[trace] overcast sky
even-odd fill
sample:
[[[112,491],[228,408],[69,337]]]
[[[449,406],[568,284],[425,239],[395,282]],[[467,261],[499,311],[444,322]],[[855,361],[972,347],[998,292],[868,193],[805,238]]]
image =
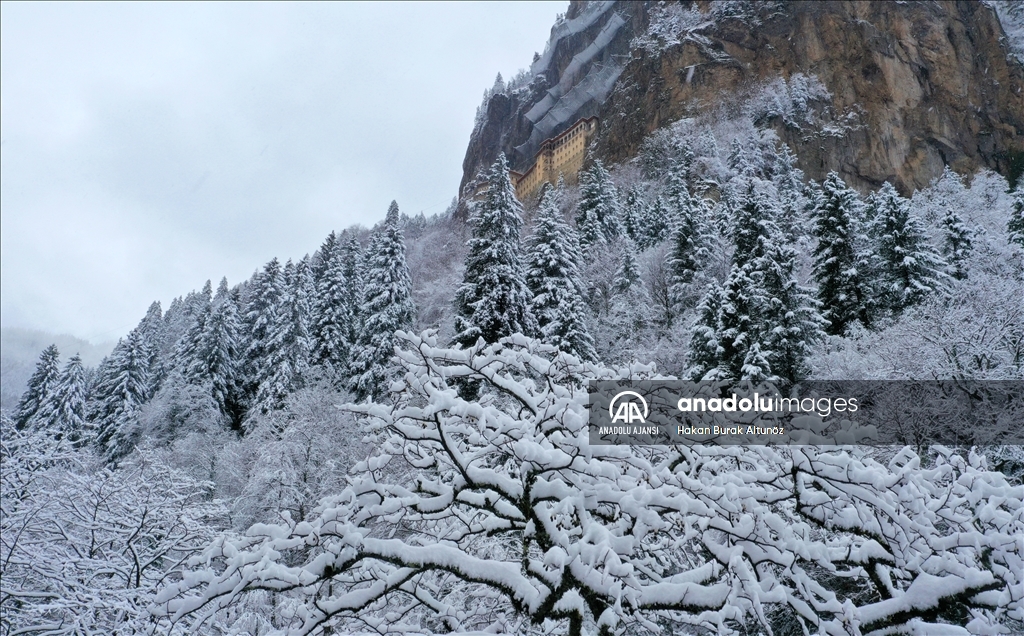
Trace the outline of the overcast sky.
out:
[[[0,19],[0,153],[0,321],[4,327],[30,327],[101,341],[115,340],[135,325],[153,299],[164,303],[225,274],[233,285],[274,256],[294,259],[314,250],[330,231],[381,220],[392,198],[409,214],[442,212],[456,193],[476,107],[498,71],[508,78],[542,51],[557,14],[566,10],[567,2],[517,3],[214,4],[150,3],[126,4],[2,4]]]

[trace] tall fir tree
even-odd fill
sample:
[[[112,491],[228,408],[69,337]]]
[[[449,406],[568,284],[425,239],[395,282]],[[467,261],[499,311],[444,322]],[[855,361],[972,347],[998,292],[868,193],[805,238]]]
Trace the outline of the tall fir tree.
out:
[[[685,181],[676,175],[670,178],[667,196],[668,211],[670,216],[670,226],[671,248],[666,257],[666,263],[669,274],[669,294],[673,307],[673,313],[679,313],[689,297],[689,291],[697,273],[701,268],[707,252],[706,239],[704,235],[706,221],[701,204],[689,194]]]
[[[826,322],[821,315],[820,306],[812,291],[799,285],[795,274],[797,259],[797,252],[783,241],[785,235],[781,235],[768,242],[764,255],[751,265],[762,292],[763,303],[758,320],[760,324],[759,348],[757,354],[765,358],[774,377],[788,383],[798,383],[809,375],[807,360],[814,344],[823,340]],[[752,371],[742,373],[756,382],[760,381]]]
[[[815,233],[817,245],[814,251],[814,275],[818,285],[818,297],[821,303],[824,317],[829,322],[828,334],[843,335],[853,323],[859,321],[868,327],[872,321],[869,312],[870,300],[858,266],[862,261],[856,243],[859,232],[861,205],[856,193],[845,184],[837,173],[831,171],[822,185],[822,193],[815,211]]]
[[[86,380],[81,358],[76,354],[70,358],[54,387],[43,404],[35,420],[35,426],[45,429],[51,436],[59,440],[66,440],[75,444],[86,436],[88,427],[86,419]]]
[[[137,441],[134,420],[138,410],[149,398],[149,347],[143,331],[133,330],[126,339],[120,341],[110,356],[101,363],[91,417],[97,429],[96,445],[108,461],[115,461],[128,454]]]
[[[743,267],[756,260],[764,257],[772,243],[780,239],[781,233],[776,222],[780,212],[776,202],[778,198],[771,185],[756,178],[748,178],[743,181],[739,188],[739,192],[734,202],[736,206],[731,225],[731,237],[735,246],[734,261],[737,265]]]
[[[580,196],[576,213],[576,223],[581,243],[585,246],[610,242],[623,233],[620,216],[618,194],[610,175],[600,161],[595,161],[591,167],[580,174]]]
[[[359,241],[354,232],[349,234],[346,229],[340,240],[344,275],[347,281],[348,289],[348,302],[351,324],[349,342],[355,344],[358,338],[362,317],[360,313],[363,295],[363,287],[364,257],[362,248]]]
[[[943,233],[942,253],[948,263],[948,274],[958,280],[964,280],[968,277],[967,262],[973,248],[973,241],[974,233],[965,222],[954,207],[948,206],[941,221]]]
[[[254,400],[254,407],[263,413],[282,408],[288,395],[302,386],[307,372],[311,348],[309,333],[309,291],[312,281],[307,256],[297,264],[288,259],[282,271],[282,291],[267,338],[267,354]]]
[[[212,396],[221,413],[228,418],[230,424],[236,431],[240,428],[243,415],[242,397],[240,393],[239,378],[241,326],[238,309],[238,294],[227,290],[226,279],[221,283],[225,290],[223,294],[219,293],[213,302],[209,318],[206,323],[202,348],[206,375],[210,382]]]
[[[764,304],[761,290],[747,268],[734,264],[723,287],[718,323],[719,327],[717,339],[720,348],[719,365],[719,377],[735,380],[749,379],[743,369],[748,360],[748,355],[752,347],[759,342],[761,335],[760,311]],[[771,368],[763,364],[759,369],[769,376]]]
[[[648,242],[648,224],[650,220],[649,206],[644,198],[639,186],[633,186],[627,192],[622,209],[622,222],[623,230],[627,237],[636,243],[643,245]]]
[[[404,239],[400,224],[398,204],[393,201],[389,207],[385,221],[374,234],[367,253],[360,311],[361,324],[353,360],[353,375],[349,386],[357,397],[378,399],[387,392],[389,382],[392,376],[391,362],[394,352],[396,330],[409,330],[413,324],[415,311],[411,295],[411,279],[406,260]]]
[[[716,282],[710,283],[697,307],[695,320],[691,333],[688,361],[690,366],[688,374],[695,381],[719,379],[721,362],[723,351],[719,337],[722,330],[720,321],[722,307],[724,300],[724,289]]]
[[[607,317],[597,322],[601,327],[594,332],[607,336],[602,344],[609,355],[609,361],[624,362],[623,354],[630,355],[629,342],[639,342],[643,335],[653,324],[652,300],[642,278],[636,254],[636,247],[632,240],[627,239],[622,241],[622,255],[612,283],[613,292]]]
[[[275,258],[264,266],[263,271],[256,274],[251,283],[245,310],[245,336],[242,380],[247,402],[247,409],[254,402],[261,384],[265,382],[271,373],[269,361],[278,355],[279,342],[274,341],[275,327],[280,321],[278,314],[283,306],[282,300],[286,290],[279,261]]]
[[[535,229],[528,245],[526,283],[533,296],[532,311],[537,320],[541,339],[585,361],[596,361],[593,340],[586,327],[583,283],[578,264],[580,258],[578,240],[572,228],[565,223],[555,204],[553,193],[549,189],[542,194]]]
[[[907,308],[920,302],[943,287],[948,277],[945,273],[946,263],[930,245],[923,226],[919,219],[910,212],[910,202],[899,195],[894,186],[887,182],[870,197],[869,204],[871,223],[871,234],[875,241],[883,305],[897,314]]]
[[[354,330],[350,292],[350,284],[345,272],[346,266],[341,244],[335,243],[329,246],[326,242],[320,251],[321,272],[316,285],[316,296],[314,300],[313,324],[314,360],[319,364],[331,369],[334,374],[338,376],[347,372]]]
[[[28,382],[27,388],[21,397],[15,413],[14,419],[18,429],[23,429],[29,426],[52,392],[58,381],[60,375],[59,362],[59,351],[55,344],[51,344],[42,351],[34,371]]]
[[[634,285],[640,282],[641,275],[636,255],[636,247],[634,242],[627,239],[622,242],[623,246],[621,260],[613,281],[613,287],[616,292],[625,292]]]
[[[1007,231],[1010,242],[1015,243],[1024,248],[1024,185],[1018,185],[1018,191],[1015,196],[1010,218],[1007,225]]]
[[[509,177],[507,161],[502,153],[492,166],[487,178],[488,188],[485,200],[478,205],[471,220],[473,227],[473,236],[468,243],[469,249],[463,281],[456,294],[455,342],[465,347],[473,346],[481,337],[487,343],[498,342],[501,338],[517,333],[533,336],[537,334],[537,322],[531,310],[532,296],[526,284],[520,246],[520,234],[522,226],[522,208],[516,197]]]

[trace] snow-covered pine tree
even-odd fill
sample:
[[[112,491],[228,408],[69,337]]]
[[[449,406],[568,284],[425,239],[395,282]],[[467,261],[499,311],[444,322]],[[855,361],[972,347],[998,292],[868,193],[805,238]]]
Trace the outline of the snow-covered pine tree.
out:
[[[753,177],[743,180],[736,197],[731,228],[731,237],[735,246],[734,261],[739,267],[745,267],[750,263],[765,256],[771,244],[782,239],[781,233],[776,223],[780,211],[776,203],[778,198],[770,184]]]
[[[761,288],[763,305],[758,317],[760,334],[758,354],[764,356],[768,362],[772,375],[787,382],[796,383],[806,378],[809,372],[806,361],[814,344],[823,340],[826,322],[821,315],[818,302],[814,297],[812,291],[799,285],[795,275],[797,252],[784,241],[785,236],[781,234],[768,241],[765,254],[750,265]]]
[[[148,395],[154,395],[159,389],[160,385],[167,373],[164,351],[174,343],[167,343],[166,326],[159,301],[154,301],[149,307],[146,314],[135,329],[140,332],[142,339],[148,348],[148,372],[149,380]],[[209,280],[203,290],[209,292]],[[201,310],[203,305],[199,304],[197,309]]]
[[[346,265],[341,245],[336,242],[332,243],[325,242],[320,251],[321,270],[316,285],[316,297],[314,301],[313,341],[315,362],[331,370],[338,378],[347,371],[354,330],[352,312],[352,299],[350,295],[350,284],[345,273]]]
[[[586,309],[583,284],[578,264],[580,257],[578,240],[573,229],[565,223],[557,207],[551,190],[545,190],[541,197],[535,229],[528,243],[526,261],[526,284],[533,296],[531,310],[537,321],[541,340],[585,361],[597,360],[593,340],[587,329],[585,317]]]
[[[626,291],[641,279],[641,275],[636,255],[636,247],[634,242],[629,239],[622,241],[622,255],[619,267],[616,272],[613,284],[613,289],[617,292],[621,293]]]
[[[645,244],[648,239],[648,224],[650,220],[649,206],[643,196],[641,189],[637,186],[633,186],[627,192],[622,211],[622,223],[624,233],[633,241],[640,244]]]
[[[942,253],[949,265],[948,274],[959,281],[968,278],[967,261],[973,248],[973,241],[974,233],[968,226],[954,207],[948,206],[941,221],[943,237]]]
[[[221,413],[228,418],[233,428],[239,429],[243,414],[238,375],[238,369],[240,362],[240,347],[241,327],[238,308],[238,292],[228,290],[226,279],[223,279],[213,303],[209,318],[206,322],[206,327],[202,349],[205,357],[205,373],[211,384],[212,396]]]
[[[668,204],[664,196],[658,196],[647,210],[646,223],[641,229],[637,243],[639,249],[644,250],[670,238],[673,218]]]
[[[780,212],[777,223],[784,232],[791,236],[796,232],[805,233],[805,220],[807,215],[813,208],[812,202],[808,194],[803,172],[796,166],[796,157],[788,145],[783,144],[776,155],[772,179],[778,193]]]
[[[613,292],[607,317],[597,321],[600,328],[595,330],[595,336],[601,336],[601,352],[607,359],[625,363],[632,354],[633,350],[629,343],[639,343],[645,332],[653,325],[652,299],[642,278],[637,260],[635,243],[625,238],[622,242],[622,255],[612,283]]]
[[[686,183],[674,170],[666,190],[665,200],[669,216],[671,248],[666,257],[666,263],[669,273],[669,293],[673,307],[673,313],[679,313],[688,298],[690,287],[706,256],[706,249],[704,233],[705,218],[701,204],[690,196]]]
[[[71,357],[34,420],[34,426],[46,430],[48,434],[59,440],[66,440],[73,443],[77,442],[85,436],[88,426],[86,420],[86,380],[81,359],[77,354]]]
[[[830,172],[822,186],[822,193],[815,210],[815,233],[817,245],[814,251],[814,275],[818,285],[818,297],[822,305],[823,315],[828,322],[828,334],[843,335],[851,324],[859,320],[866,326],[870,325],[869,303],[864,282],[858,269],[858,264],[861,260],[856,242],[861,211],[861,205],[856,193],[846,185],[836,172]]]
[[[15,413],[14,419],[18,429],[23,429],[29,426],[32,421],[52,392],[60,376],[59,361],[59,351],[54,343],[42,350],[34,372],[28,382],[27,388],[21,397]]]
[[[762,290],[747,268],[734,264],[723,287],[718,321],[719,327],[717,338],[720,349],[719,363],[720,377],[736,380],[751,379],[744,372],[743,366],[748,362],[747,358],[752,347],[759,342],[762,335],[761,312],[765,304]]]
[[[328,266],[331,256],[338,249],[339,243],[338,237],[333,230],[326,238],[314,255],[312,262],[312,269],[314,284],[318,289],[321,280]]]
[[[282,272],[283,289],[268,336],[268,348],[263,374],[256,392],[254,407],[263,413],[281,408],[289,394],[302,386],[308,366],[311,349],[309,330],[309,289],[312,283],[307,256],[297,264],[287,260]]]
[[[176,344],[171,361],[171,366],[187,384],[201,385],[207,378],[207,371],[205,363],[206,353],[206,333],[211,314],[211,305],[205,305],[199,309],[199,313],[193,317],[191,324]]]
[[[945,273],[946,263],[930,245],[922,223],[910,210],[910,202],[899,195],[894,186],[887,182],[869,200],[871,223],[871,234],[876,243],[876,249],[883,305],[898,314],[908,307],[918,303],[941,288],[948,277]]]
[[[349,387],[361,400],[368,397],[376,399],[387,393],[392,358],[394,354],[395,331],[411,329],[415,311],[411,295],[411,278],[406,261],[404,239],[400,224],[398,204],[392,201],[383,224],[374,234],[366,257],[360,314],[361,324],[353,360],[353,375]]]
[[[595,161],[591,167],[580,174],[580,196],[575,217],[581,243],[585,246],[612,241],[623,232],[620,218],[618,194],[610,175],[600,161]]]
[[[274,328],[279,321],[278,313],[282,306],[282,298],[286,292],[279,261],[275,258],[266,264],[263,271],[254,275],[249,291],[244,320],[246,334],[243,361],[243,387],[248,401],[254,400],[260,386],[270,375],[268,360],[277,355],[278,343],[273,340]]]
[[[150,346],[145,341],[143,331],[133,330],[126,339],[119,341],[110,356],[101,363],[100,376],[94,391],[96,397],[91,418],[97,430],[96,444],[100,452],[110,461],[115,461],[129,453],[136,442],[133,420],[139,407],[148,400]]]
[[[349,343],[356,343],[362,318],[360,313],[363,295],[363,285],[364,257],[363,250],[355,233],[346,230],[339,239],[345,277],[348,285],[348,298],[349,312],[351,316],[351,329],[349,337]]]
[[[720,368],[723,352],[720,340],[721,328],[720,318],[724,297],[724,289],[716,282],[711,282],[696,309],[696,316],[692,330],[688,360],[690,366],[688,374],[695,381],[719,379],[721,373]]]
[[[1007,225],[1007,231],[1010,242],[1017,244],[1024,248],[1024,184],[1018,186],[1018,191],[1015,196],[1010,218]]]
[[[516,197],[509,177],[507,161],[502,153],[492,166],[487,178],[489,185],[485,200],[478,205],[472,218],[473,236],[468,243],[469,249],[463,281],[456,294],[455,305],[456,310],[454,342],[466,347],[473,346],[480,337],[490,344],[515,333],[534,335],[537,330],[537,322],[530,308],[532,296],[526,283],[520,248],[520,233],[522,225],[521,206]]]

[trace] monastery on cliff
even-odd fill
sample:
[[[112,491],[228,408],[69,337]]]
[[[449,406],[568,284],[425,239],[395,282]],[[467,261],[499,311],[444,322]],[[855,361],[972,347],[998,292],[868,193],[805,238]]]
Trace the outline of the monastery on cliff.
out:
[[[543,141],[532,166],[522,173],[514,170],[510,171],[511,180],[516,190],[516,196],[521,202],[536,194],[544,183],[555,185],[560,175],[568,183],[575,183],[584,161],[587,144],[597,131],[598,117],[580,118],[569,128],[561,134]]]

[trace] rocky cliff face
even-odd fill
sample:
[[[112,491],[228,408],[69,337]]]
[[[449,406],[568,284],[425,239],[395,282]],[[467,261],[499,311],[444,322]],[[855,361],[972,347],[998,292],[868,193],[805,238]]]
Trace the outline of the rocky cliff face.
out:
[[[491,97],[472,137],[464,163],[464,185],[503,150],[517,167],[527,167],[540,141],[559,132],[581,116],[599,115],[602,125],[591,155],[611,163],[635,157],[644,138],[656,129],[685,117],[726,116],[728,108],[740,108],[745,95],[773,81],[809,78],[824,90],[806,97],[817,102],[814,125],[801,125],[781,110],[766,108],[753,114],[757,126],[772,128],[797,153],[801,170],[818,180],[834,169],[850,183],[867,190],[890,180],[906,193],[929,183],[947,165],[964,174],[987,166],[1013,179],[1024,164],[1024,66],[1015,54],[995,11],[986,3],[966,2],[811,2],[573,3],[565,19],[554,27],[547,52],[532,65],[532,84]]]

